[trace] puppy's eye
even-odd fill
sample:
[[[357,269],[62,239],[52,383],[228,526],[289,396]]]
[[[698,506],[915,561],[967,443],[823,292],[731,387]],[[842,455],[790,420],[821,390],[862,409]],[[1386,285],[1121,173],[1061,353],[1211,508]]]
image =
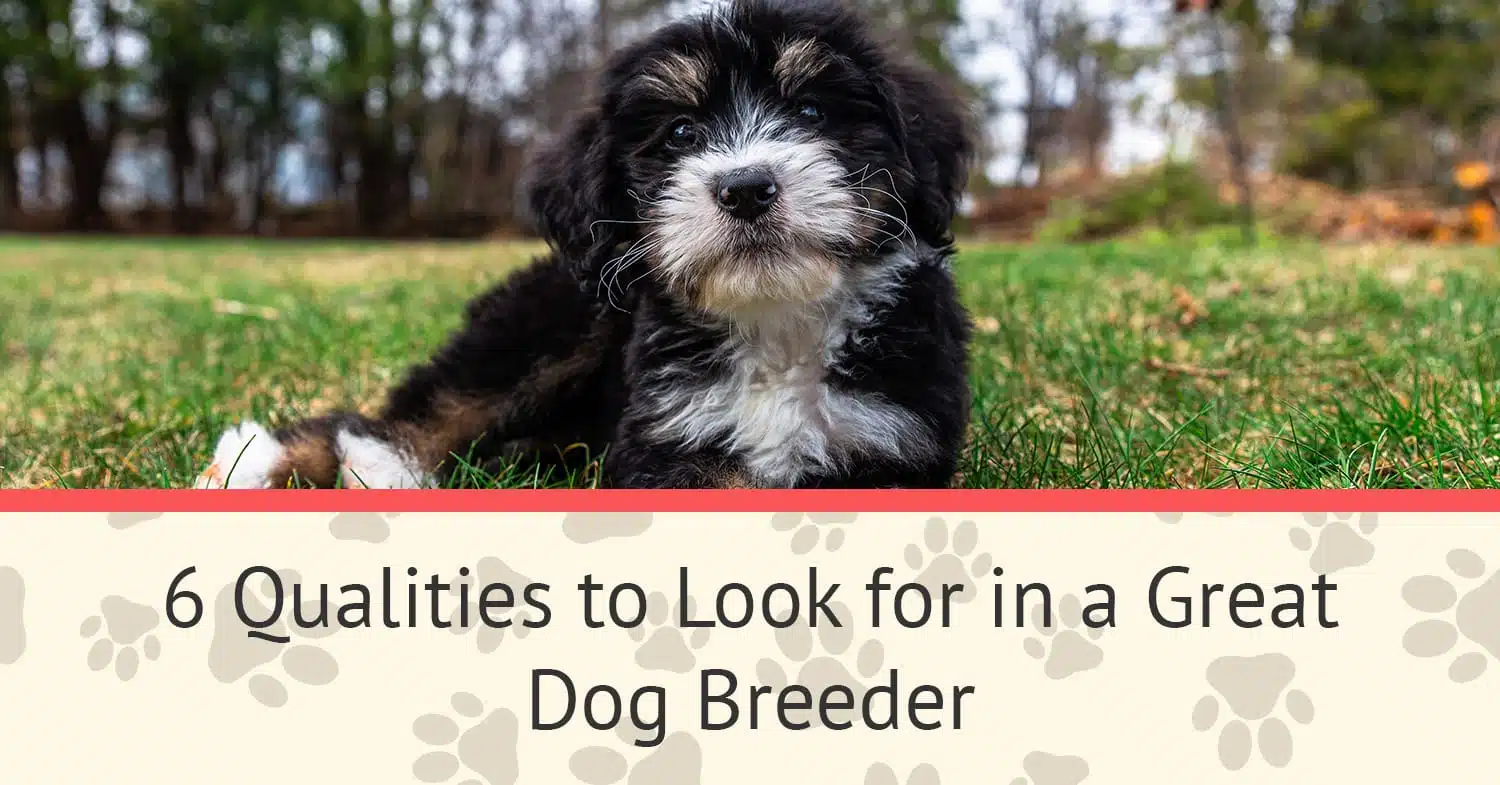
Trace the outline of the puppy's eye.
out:
[[[667,144],[670,148],[681,150],[696,147],[699,142],[701,134],[696,124],[689,120],[679,120],[672,125],[667,138]]]
[[[820,122],[823,118],[823,114],[821,109],[816,104],[809,102],[801,102],[796,107],[796,112],[800,118],[813,122]]]

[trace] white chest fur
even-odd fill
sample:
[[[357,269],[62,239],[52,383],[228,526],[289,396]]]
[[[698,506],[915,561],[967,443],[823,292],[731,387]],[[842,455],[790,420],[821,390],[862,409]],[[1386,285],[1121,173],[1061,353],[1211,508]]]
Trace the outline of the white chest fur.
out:
[[[658,395],[657,436],[679,440],[696,447],[719,446],[739,456],[757,484],[775,487],[790,486],[811,473],[834,470],[861,454],[901,459],[926,441],[916,416],[874,394],[856,394],[838,390],[828,384],[828,371],[859,338],[859,330],[873,318],[882,290],[859,287],[860,297],[847,297],[737,325],[722,348],[730,371],[697,384],[683,384],[679,376]]]

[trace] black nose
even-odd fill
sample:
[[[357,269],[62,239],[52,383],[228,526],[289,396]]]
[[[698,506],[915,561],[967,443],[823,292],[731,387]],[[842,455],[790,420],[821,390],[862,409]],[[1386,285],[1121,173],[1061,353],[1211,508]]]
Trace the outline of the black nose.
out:
[[[779,197],[779,187],[770,173],[762,169],[746,169],[724,175],[717,181],[716,198],[721,209],[738,219],[745,221],[753,221],[767,213]]]

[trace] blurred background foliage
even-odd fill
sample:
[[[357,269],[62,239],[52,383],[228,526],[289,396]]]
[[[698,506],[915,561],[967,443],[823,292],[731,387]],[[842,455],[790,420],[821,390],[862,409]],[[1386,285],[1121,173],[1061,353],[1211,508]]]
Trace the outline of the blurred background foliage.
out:
[[[25,231],[470,236],[516,231],[514,182],[530,147],[560,125],[606,53],[664,20],[704,5],[682,0],[0,0],[0,228]],[[1312,230],[1346,234],[1354,227],[1421,225],[1423,237],[1478,235],[1452,212],[1472,216],[1477,192],[1453,185],[1454,166],[1500,160],[1500,7],[1491,0],[1217,0],[1215,12],[1179,12],[1172,0],[1016,0],[1001,5],[957,0],[850,0],[874,14],[879,25],[965,90],[990,129],[966,227],[1005,235],[1089,237],[1145,222],[1162,228],[1234,220],[1217,111],[1231,100],[1269,220],[1292,228],[1290,215],[1318,211],[1283,192],[1336,200],[1341,214],[1311,222]],[[1130,149],[1143,134],[1169,140],[1163,154],[1140,155]],[[1218,67],[1228,72],[1229,95],[1211,78]]]

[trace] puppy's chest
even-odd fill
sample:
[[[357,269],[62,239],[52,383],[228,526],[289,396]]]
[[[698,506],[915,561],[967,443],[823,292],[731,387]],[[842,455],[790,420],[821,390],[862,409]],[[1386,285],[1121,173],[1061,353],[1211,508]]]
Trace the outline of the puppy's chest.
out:
[[[833,383],[839,368],[858,335],[844,324],[819,318],[729,336],[716,351],[717,360],[709,373],[676,375],[660,396],[657,435],[696,446],[718,446],[735,455],[758,483],[775,486],[792,485],[812,474],[834,471],[860,453],[899,455],[902,436],[914,424],[911,414],[874,396],[846,390]]]

